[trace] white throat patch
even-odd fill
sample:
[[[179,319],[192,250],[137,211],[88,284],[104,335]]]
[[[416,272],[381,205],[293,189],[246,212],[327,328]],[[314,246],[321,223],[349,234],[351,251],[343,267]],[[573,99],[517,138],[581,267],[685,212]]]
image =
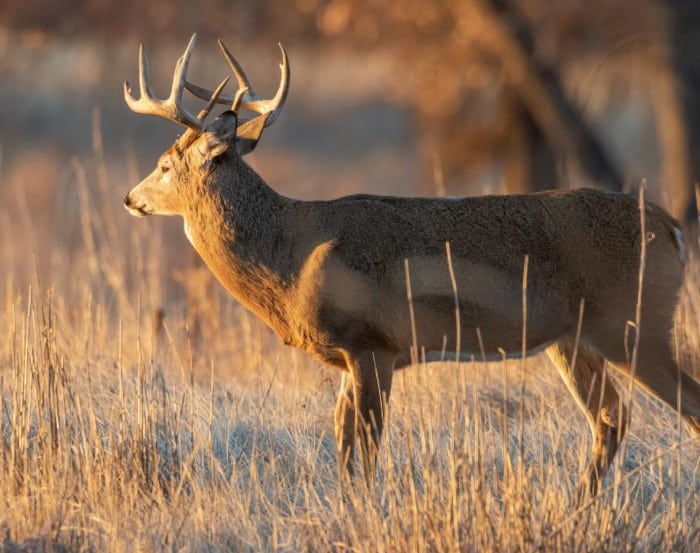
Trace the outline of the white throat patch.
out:
[[[194,246],[194,243],[191,232],[186,220],[184,220],[184,231],[186,236],[190,243]]]

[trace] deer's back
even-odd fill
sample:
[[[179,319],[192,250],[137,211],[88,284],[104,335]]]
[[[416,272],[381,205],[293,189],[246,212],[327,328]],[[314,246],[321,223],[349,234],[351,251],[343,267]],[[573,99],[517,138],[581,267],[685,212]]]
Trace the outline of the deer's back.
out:
[[[450,243],[453,260],[476,261],[509,271],[521,272],[524,256],[530,256],[530,269],[545,277],[547,268],[561,278],[563,272],[579,272],[592,263],[613,268],[618,274],[631,272],[636,278],[639,264],[640,219],[637,198],[623,194],[584,189],[573,191],[560,191],[521,195],[493,196],[454,199],[410,198],[364,195],[351,196],[327,202],[310,202],[302,215],[300,229],[306,236],[334,241],[334,252],[348,268],[378,279],[386,275],[396,263],[402,264],[404,259],[445,257],[445,242]],[[680,225],[656,204],[646,203],[646,230],[658,246],[678,251],[674,232]]]

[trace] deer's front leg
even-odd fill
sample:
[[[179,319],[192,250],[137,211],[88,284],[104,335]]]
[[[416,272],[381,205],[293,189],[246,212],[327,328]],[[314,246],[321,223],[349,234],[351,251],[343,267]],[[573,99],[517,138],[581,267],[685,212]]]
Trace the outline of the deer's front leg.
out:
[[[343,384],[336,409],[336,434],[338,445],[339,458],[352,474],[353,441],[357,438],[364,475],[369,486],[374,481],[377,452],[386,416],[386,410],[391,388],[395,353],[377,351],[345,356],[350,373],[344,375]]]
[[[352,374],[349,372],[344,372],[342,376],[341,384],[335,409],[334,416],[334,425],[339,471],[339,477],[343,478],[345,472],[351,477],[354,472],[354,444],[356,431],[355,426],[354,381]]]

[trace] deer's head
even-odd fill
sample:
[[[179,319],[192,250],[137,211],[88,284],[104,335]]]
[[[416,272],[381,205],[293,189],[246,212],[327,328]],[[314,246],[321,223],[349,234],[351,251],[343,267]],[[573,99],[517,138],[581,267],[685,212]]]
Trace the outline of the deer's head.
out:
[[[148,79],[148,62],[142,45],[139,56],[140,99],[135,99],[127,81],[124,86],[124,97],[130,109],[138,113],[157,115],[184,125],[188,128],[159,159],[155,169],[125,196],[124,205],[133,216],[144,216],[149,214],[184,215],[192,200],[192,187],[201,181],[201,177],[210,171],[223,156],[243,156],[254,149],[264,129],[276,120],[285,102],[289,85],[289,66],[285,49],[280,45],[282,56],[280,85],[275,96],[269,100],[257,97],[241,66],[220,40],[219,45],[238,83],[238,89],[232,96],[221,93],[229,78],[224,79],[216,89],[211,91],[189,83],[186,79],[187,70],[196,39],[194,34],[185,51],[176,64],[171,91],[168,99],[158,99],[152,93]],[[185,87],[195,95],[209,101],[196,117],[183,107],[182,98]],[[204,121],[216,103],[230,106],[211,123],[205,126]],[[238,112],[243,108],[257,114],[249,120],[239,119]]]

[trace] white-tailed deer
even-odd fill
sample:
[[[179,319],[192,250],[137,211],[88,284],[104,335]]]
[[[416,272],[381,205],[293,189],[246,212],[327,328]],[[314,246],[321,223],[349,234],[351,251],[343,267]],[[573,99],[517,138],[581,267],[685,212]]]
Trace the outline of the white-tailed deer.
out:
[[[193,36],[175,71],[170,98],[160,101],[150,91],[145,53],[140,51],[140,99],[135,99],[125,83],[125,101],[135,112],[160,115],[188,128],[160,158],[154,171],[127,194],[124,204],[133,215],[182,215],[187,236],[222,285],[288,343],[345,372],[334,416],[339,462],[352,473],[356,438],[367,477],[372,476],[394,370],[411,364],[411,349],[414,342],[427,360],[453,357],[482,357],[500,358],[500,351],[520,356],[523,324],[522,280],[524,260],[528,256],[526,351],[533,352],[546,348],[593,431],[593,457],[589,474],[590,490],[596,492],[625,432],[626,416],[615,389],[604,368],[605,359],[625,373],[631,373],[625,327],[635,318],[642,237],[638,201],[627,195],[586,190],[457,199],[434,199],[357,195],[329,201],[299,201],[276,194],[241,158],[256,145],[263,130],[277,118],[287,95],[290,68],[282,48],[281,83],[274,99],[259,99],[231,52],[218,42],[240,86],[234,95],[221,94],[226,80],[213,92],[186,82],[186,72],[195,41]],[[657,205],[645,204],[646,252],[636,379],[642,386],[675,409],[680,386],[680,413],[699,430],[700,385],[677,367],[670,342],[679,290],[683,276],[684,246],[678,224]],[[181,104],[184,88],[209,101],[196,117]],[[203,121],[216,102],[231,106],[206,127]],[[257,114],[248,121],[238,118],[243,107]],[[407,270],[410,280],[412,302],[407,301]],[[447,262],[446,245],[451,244],[451,265]]]

